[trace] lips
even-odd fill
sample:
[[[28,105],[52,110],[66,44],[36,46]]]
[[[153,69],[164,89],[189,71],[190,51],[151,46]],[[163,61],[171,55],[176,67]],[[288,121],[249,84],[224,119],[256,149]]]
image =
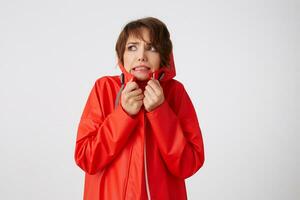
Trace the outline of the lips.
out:
[[[132,68],[131,68],[130,72],[137,80],[142,81],[148,80],[150,78],[152,70],[151,67],[150,67],[146,65],[137,65]]]
[[[151,69],[151,68],[145,65],[138,65],[140,66],[133,67],[132,70],[135,71],[147,71]]]

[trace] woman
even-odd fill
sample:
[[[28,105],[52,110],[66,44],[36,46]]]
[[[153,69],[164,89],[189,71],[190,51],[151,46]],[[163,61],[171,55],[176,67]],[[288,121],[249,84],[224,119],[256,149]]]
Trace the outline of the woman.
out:
[[[185,183],[185,179],[197,172],[204,162],[204,152],[201,132],[195,111],[189,96],[180,82],[173,79],[176,75],[172,51],[172,44],[168,30],[165,24],[156,18],[149,17],[132,21],[125,26],[119,36],[116,46],[116,50],[122,75],[118,76],[106,76],[96,80],[87,101],[79,124],[75,152],[75,158],[77,165],[85,171],[85,178],[84,199],[88,200],[151,199],[169,200],[180,199],[187,199]]]

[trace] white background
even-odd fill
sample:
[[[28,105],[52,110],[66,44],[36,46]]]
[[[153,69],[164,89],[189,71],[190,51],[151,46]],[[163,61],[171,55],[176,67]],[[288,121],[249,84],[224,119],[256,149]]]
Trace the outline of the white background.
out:
[[[197,112],[204,139],[206,160],[204,166],[193,176],[186,181],[189,199],[196,200],[253,200],[296,200],[300,199],[299,154],[299,76],[300,53],[299,49],[300,21],[300,1],[285,0],[211,1],[175,1],[166,2],[153,0],[149,1],[81,1],[59,0],[46,1],[34,0],[1,0],[0,5],[0,169],[0,199],[55,200],[53,199],[82,200],[84,173],[74,164],[74,151],[77,127],[88,94],[95,80],[103,75],[118,75],[120,72],[116,65],[114,46],[122,27],[131,20],[147,16],[157,17],[167,24],[173,41],[177,75],[176,79],[182,82],[190,95]]]

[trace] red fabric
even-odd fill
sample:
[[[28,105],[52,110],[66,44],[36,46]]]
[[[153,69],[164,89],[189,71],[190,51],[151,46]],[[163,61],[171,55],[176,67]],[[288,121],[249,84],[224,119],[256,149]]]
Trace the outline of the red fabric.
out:
[[[145,111],[143,107],[137,115],[129,117],[120,104],[114,109],[114,103],[118,92],[121,86],[119,76],[107,76],[98,79],[92,89],[85,106],[78,128],[75,151],[75,160],[78,166],[85,171],[84,200],[119,200],[124,199],[132,200],[147,199],[145,181],[144,160],[144,141],[146,141],[147,163],[147,173],[151,199],[168,200],[182,200],[187,199],[185,183],[184,179],[194,175],[203,164],[204,160],[204,150],[201,132],[195,110],[186,91],[181,83],[173,79],[176,73],[172,54],[170,68],[164,67],[150,75],[156,78],[164,71],[165,75],[160,82],[163,88],[165,97],[164,103],[151,112]],[[120,65],[121,70],[125,75],[125,83],[131,79],[132,75],[126,72],[124,67]]]

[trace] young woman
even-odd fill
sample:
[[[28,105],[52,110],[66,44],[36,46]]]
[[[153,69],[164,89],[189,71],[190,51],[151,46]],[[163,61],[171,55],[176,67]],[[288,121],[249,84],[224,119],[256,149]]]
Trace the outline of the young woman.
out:
[[[75,152],[75,159],[78,166],[85,171],[84,200],[119,200],[123,199],[142,200],[150,199],[169,200],[180,200],[187,199],[185,179],[197,172],[204,162],[204,150],[201,132],[194,107],[183,85],[178,81],[173,79],[176,75],[172,51],[172,45],[169,32],[165,24],[156,18],[148,17],[129,22],[122,30],[116,44],[116,51],[119,61],[119,66],[122,72],[121,76],[105,76],[98,79],[93,86],[82,114],[78,129]]]

